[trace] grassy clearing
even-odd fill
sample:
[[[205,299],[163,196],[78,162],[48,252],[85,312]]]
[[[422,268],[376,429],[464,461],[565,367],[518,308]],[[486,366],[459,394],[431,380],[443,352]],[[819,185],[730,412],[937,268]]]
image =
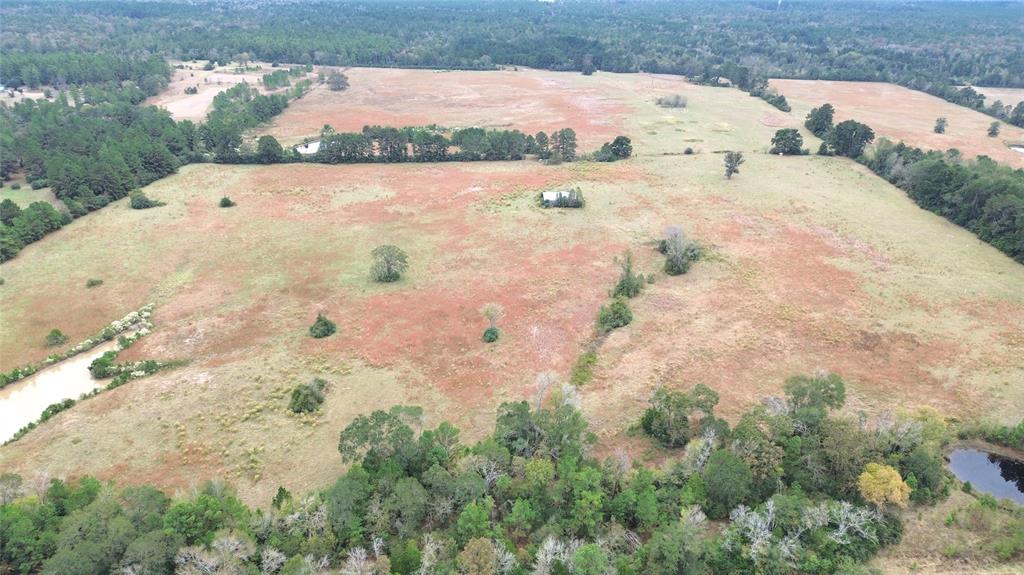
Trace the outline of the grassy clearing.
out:
[[[11,185],[14,182],[3,182],[4,186],[0,190],[0,202],[8,198],[20,207],[24,208],[34,202],[42,201],[47,202],[56,207],[61,208],[62,204],[49,188],[43,188],[36,190],[31,189],[30,185],[23,181],[20,181],[20,189],[14,190]]]
[[[905,514],[905,536],[899,544],[882,552],[872,563],[886,573],[903,574],[928,574],[963,573],[995,575],[1021,573],[1021,565],[1014,566],[1013,556],[1007,554],[1020,549],[1024,541],[1024,510],[1019,507],[1008,507],[956,490],[947,499],[931,507],[919,508]]]

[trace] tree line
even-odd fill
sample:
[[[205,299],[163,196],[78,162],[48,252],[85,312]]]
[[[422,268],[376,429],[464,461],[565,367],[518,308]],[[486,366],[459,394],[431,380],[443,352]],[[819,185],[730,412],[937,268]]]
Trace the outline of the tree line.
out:
[[[1013,3],[911,2],[785,2],[725,3],[709,1],[594,6],[589,3],[484,3],[458,0],[431,4],[430,10],[399,3],[356,2],[351,10],[339,10],[331,2],[267,5],[256,11],[230,5],[212,12],[199,5],[179,4],[153,6],[134,3],[6,2],[1,11],[6,25],[0,60],[25,54],[73,49],[91,53],[101,46],[111,54],[154,54],[182,59],[234,60],[238,57],[276,62],[337,66],[354,65],[424,68],[491,69],[503,64],[556,70],[669,73],[707,79],[720,76],[785,110],[784,101],[762,89],[770,77],[892,82],[979,109],[979,94],[962,85],[1024,87],[1024,17]],[[55,31],[40,40],[39,28]]]
[[[241,83],[217,95],[205,122],[198,126],[189,120],[175,122],[166,111],[140,103],[167,83],[171,68],[163,67],[166,76],[147,91],[130,80],[70,87],[58,93],[55,99],[27,99],[0,109],[0,179],[6,179],[19,170],[34,189],[49,187],[68,210],[65,216],[40,201],[10,217],[0,218],[0,263],[16,256],[20,249],[76,218],[130,195],[133,191],[175,172],[180,165],[209,160],[238,161],[243,132],[281,113],[291,99],[302,96],[312,85],[311,79],[300,80],[283,93],[264,95],[248,83]],[[18,208],[12,203],[6,208],[9,214]]]
[[[44,86],[62,89],[72,85],[101,84],[115,82],[131,82],[138,86],[147,94],[151,95],[166,87],[170,76],[170,66],[161,55],[154,54],[127,58],[117,54],[67,51],[42,52],[11,50],[5,49],[0,57],[0,83],[8,88],[26,87],[34,89]]]
[[[389,163],[412,161],[425,162],[489,160],[493,161],[520,160],[527,154],[536,155],[542,159],[556,158],[563,161],[571,161],[577,158],[576,132],[570,128],[558,129],[549,137],[544,131],[531,136],[518,130],[487,130],[476,127],[451,130],[450,137],[440,130],[429,127],[410,127],[398,128],[379,126],[365,126],[361,133],[337,133],[328,127],[321,133],[320,148],[312,157],[313,161],[329,163],[385,162]]]
[[[1020,262],[1024,263],[1024,170],[1001,166],[985,155],[966,162],[958,150],[928,151],[883,139],[868,148],[876,136],[869,126],[850,119],[833,126],[834,107],[827,103],[807,114],[805,128],[824,140],[818,154],[836,154],[854,158],[891,183],[902,189],[920,206],[941,215],[976,234],[980,238]]]
[[[877,174],[904,190],[921,207],[936,213],[965,228],[1017,261],[1024,264],[1024,170],[1002,166],[984,155],[965,162],[956,151],[943,152],[922,150],[882,139],[861,158],[861,162]]]
[[[150,486],[125,487],[92,479],[27,481],[10,473],[0,477],[0,567],[22,573],[252,573],[294,575],[339,569],[346,574],[581,575],[627,574],[869,573],[862,564],[902,535],[901,508],[931,504],[945,496],[951,484],[940,453],[950,434],[937,414],[884,415],[867,422],[833,414],[845,401],[845,383],[833,374],[788,379],[782,395],[746,412],[733,427],[714,413],[719,395],[707,387],[656,391],[639,427],[665,449],[669,459],[660,469],[648,469],[620,456],[601,460],[589,455],[595,438],[578,408],[575,387],[542,388],[535,403],[507,402],[498,408],[494,432],[474,444],[464,443],[459,429],[446,422],[427,429],[419,407],[399,406],[355,418],[338,436],[338,455],[352,466],[328,488],[300,496],[283,487],[261,508],[249,508],[222,482],[209,482],[177,500]],[[1024,553],[1011,536],[1022,520],[1007,524],[1007,561]],[[708,520],[726,520],[712,528]]]
[[[585,154],[578,154],[575,130],[564,128],[550,133],[526,134],[518,130],[486,129],[478,127],[451,129],[436,126],[414,127],[364,126],[361,132],[337,132],[329,124],[322,129],[318,140],[302,145],[317,144],[316,152],[301,153],[298,148],[286,149],[271,134],[259,137],[254,150],[241,146],[230,148],[228,153],[216,155],[215,161],[227,163],[254,164],[296,163],[301,162],[336,164],[469,161],[517,161],[530,155],[548,163],[581,160],[611,162],[632,157],[632,145],[629,137],[621,136],[603,144],[599,150]]]
[[[312,81],[307,79],[298,82],[284,93],[266,95],[259,93],[258,89],[244,82],[236,85],[216,95],[214,99],[212,109],[208,114],[205,122],[196,129],[198,141],[213,154],[215,161],[231,163],[238,162],[242,155],[239,149],[243,143],[243,132],[269,120],[283,111],[291,99],[300,97],[312,87]]]
[[[67,208],[67,216],[56,219],[50,211],[35,204],[0,226],[0,262],[12,258],[24,246],[69,221],[126,196],[132,191],[174,172],[178,166],[196,159],[195,127],[190,121],[176,122],[163,110],[138,105],[148,94],[131,82],[117,85],[100,84],[60,92],[55,100],[27,99],[10,106],[0,107],[0,178],[6,179],[17,170],[24,171],[26,180],[36,189],[49,186]]]

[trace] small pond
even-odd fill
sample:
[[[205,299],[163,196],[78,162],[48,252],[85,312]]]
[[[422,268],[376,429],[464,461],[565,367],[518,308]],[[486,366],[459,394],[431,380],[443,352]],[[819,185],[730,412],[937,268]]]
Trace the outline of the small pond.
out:
[[[117,341],[109,341],[92,349],[45,368],[30,376],[0,389],[0,443],[9,439],[21,428],[32,421],[36,421],[48,406],[66,399],[76,399],[80,396],[102,386],[89,373],[88,368],[91,362],[108,351],[116,349]]]
[[[992,495],[998,499],[1009,499],[1019,504],[1024,504],[1024,461],[1014,459],[972,448],[957,448],[950,455],[949,468],[958,479],[965,482],[969,481],[975,490]]]

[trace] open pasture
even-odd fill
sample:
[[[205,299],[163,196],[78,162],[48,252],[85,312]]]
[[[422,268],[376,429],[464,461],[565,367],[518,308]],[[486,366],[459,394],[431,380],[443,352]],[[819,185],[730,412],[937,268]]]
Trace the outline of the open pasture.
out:
[[[978,92],[982,94],[986,97],[985,104],[990,105],[996,101],[1001,101],[1004,105],[1015,106],[1019,103],[1024,101],[1024,88],[983,87],[972,87]]]
[[[345,70],[351,85],[346,91],[334,92],[321,85],[288,108],[260,133],[273,133],[283,144],[296,144],[307,138],[315,138],[325,124],[339,131],[360,131],[364,125],[378,124],[392,127],[436,125],[453,128],[478,126],[486,128],[517,129],[530,134],[570,127],[577,132],[579,143],[586,149],[595,148],[622,132],[621,119],[626,109],[619,95],[606,90],[608,82],[597,77],[584,78],[577,75],[526,69],[480,72],[360,68],[349,68]]]
[[[898,190],[846,159],[765,155],[774,129],[802,125],[803,108],[786,115],[736,90],[693,86],[670,77],[540,72],[460,73],[350,70],[351,90],[337,95],[316,93],[296,103],[265,131],[283,139],[300,138],[328,122],[341,131],[368,123],[506,126],[532,131],[571,125],[587,150],[621,132],[633,138],[635,158],[612,164],[577,163],[546,167],[535,162],[362,165],[190,166],[144,190],[167,206],[135,212],[122,200],[34,243],[0,270],[1,367],[5,370],[44,357],[43,335],[58,326],[74,343],[130,310],[155,301],[155,332],[124,353],[124,359],[189,359],[189,366],[141,379],[76,406],[0,451],[0,468],[33,474],[42,460],[53,474],[83,474],[184,490],[208,477],[226,476],[249,502],[266,502],[281,484],[296,493],[324,485],[338,475],[337,434],[355,415],[401,402],[423,405],[429,421],[452,420],[470,439],[492,429],[494,408],[502,401],[533,398],[536,373],[552,371],[565,380],[576,357],[592,343],[594,319],[618,273],[613,258],[631,249],[639,270],[655,279],[631,304],[636,320],[601,343],[594,379],[580,390],[586,415],[608,451],[621,444],[655,388],[708,384],[722,394],[721,413],[732,417],[769,394],[779,394],[785,377],[825,368],[848,378],[848,408],[870,412],[931,407],[952,415],[984,414],[1009,421],[1024,407],[1024,268],[953,224],[918,208]],[[384,82],[359,86],[363,78],[388,73],[393,93],[414,95],[434,78],[441,93],[461,84],[500,87],[502,78],[548,96],[524,99],[521,118],[505,107],[443,106],[430,118],[424,108],[405,117],[386,100],[363,99],[364,114],[342,103],[344,98],[385,88]],[[654,242],[673,224],[704,245],[708,255],[685,276],[665,277]],[[368,276],[371,249],[387,242],[409,253],[410,272],[395,284],[375,284]],[[288,392],[316,375],[331,382],[323,412],[310,418],[287,414]],[[579,185],[588,203],[583,210],[543,210],[533,200],[541,190]],[[501,340],[488,346],[479,339],[486,324],[478,309],[490,301],[505,306]],[[748,160],[732,180],[723,179],[721,150],[743,150]],[[306,331],[319,311],[338,323],[337,335],[313,340]],[[653,99],[676,92],[690,98],[686,109],[659,108]],[[85,291],[86,278],[104,279],[104,285]],[[221,196],[230,196],[238,206],[217,208]]]
[[[777,80],[771,80],[771,85],[787,98],[793,109],[792,113],[802,119],[813,108],[829,102],[836,108],[836,122],[853,119],[869,125],[877,135],[918,147],[943,151],[953,148],[957,149],[967,158],[985,154],[998,162],[1017,167],[1024,167],[1024,154],[1011,149],[1007,144],[1024,141],[1024,130],[1003,122],[999,137],[987,137],[987,131],[994,118],[924,93],[886,83],[806,80]],[[934,133],[934,127],[938,117],[945,117],[949,123],[944,134]]]

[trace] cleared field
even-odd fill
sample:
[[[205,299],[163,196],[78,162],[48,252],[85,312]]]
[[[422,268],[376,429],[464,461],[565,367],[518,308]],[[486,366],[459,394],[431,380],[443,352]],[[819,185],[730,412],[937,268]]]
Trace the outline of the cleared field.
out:
[[[212,106],[214,97],[218,94],[242,82],[246,82],[266,93],[274,93],[265,89],[260,82],[262,75],[270,73],[280,68],[272,68],[269,63],[254,63],[249,66],[261,66],[262,70],[241,72],[234,71],[237,66],[222,66],[208,71],[203,69],[204,62],[175,62],[170,65],[185,67],[175,69],[170,83],[163,92],[146,100],[144,104],[161,107],[169,111],[175,120],[190,120],[198,122],[204,120]],[[183,91],[189,87],[196,87],[199,91],[195,94],[187,94]]]
[[[836,121],[852,119],[868,124],[878,135],[919,147],[944,151],[951,148],[959,149],[966,157],[986,155],[1001,163],[1017,167],[1024,167],[1024,155],[1009,148],[1007,143],[1024,141],[1024,130],[1004,123],[999,138],[989,138],[986,131],[994,119],[984,114],[945,101],[924,93],[885,83],[796,80],[772,80],[771,84],[791,102],[794,115],[802,118],[813,108],[828,102],[836,108]],[[935,121],[940,117],[948,118],[948,126],[944,134],[934,134]]]
[[[799,126],[803,114],[785,115],[738,91],[688,85],[677,79],[641,75],[525,73],[507,73],[558,92],[532,116],[547,125],[578,92],[599,100],[574,127],[599,126],[633,137],[637,157],[620,163],[543,166],[534,162],[377,165],[191,166],[145,190],[168,206],[137,212],[121,201],[34,243],[0,270],[7,283],[0,288],[0,367],[7,369],[45,356],[41,337],[57,326],[75,342],[148,301],[156,302],[156,331],[125,353],[125,358],[191,359],[191,365],[130,383],[66,411],[0,452],[0,467],[30,474],[42,467],[57,475],[86,473],[184,490],[210,476],[228,476],[248,502],[265,503],[281,484],[296,493],[332,482],[342,465],[336,454],[337,432],[357,414],[401,402],[423,405],[430,420],[453,419],[470,439],[490,430],[498,402],[533,397],[535,374],[551,370],[564,377],[592,334],[593,321],[618,273],[612,258],[631,248],[640,270],[657,278],[632,304],[636,321],[611,335],[601,348],[594,381],[581,390],[584,409],[607,451],[632,441],[624,435],[658,385],[686,388],[702,381],[722,393],[722,411],[729,416],[780,390],[784,377],[825,368],[848,378],[850,409],[881,410],[931,406],[953,415],[984,414],[1010,421],[1024,406],[1024,268],[965,231],[917,207],[900,192],[844,158],[770,156],[764,153],[777,126]],[[665,277],[653,243],[668,225],[680,225],[711,253],[685,277]],[[368,279],[369,251],[383,243],[396,243],[410,254],[411,272],[398,284],[380,285]],[[300,419],[285,412],[290,387],[319,375],[332,383],[322,415]],[[532,201],[537,192],[562,185],[579,185],[588,201],[584,210],[541,210]],[[492,300],[506,307],[502,339],[489,347],[479,340],[486,323],[477,310]],[[718,149],[744,150],[748,158],[739,175],[726,182]],[[338,323],[338,334],[324,340],[309,339],[306,329],[321,310]],[[464,81],[457,75],[405,71],[421,86],[434,79],[439,94]],[[687,94],[689,108],[669,111],[653,104],[656,95]],[[361,123],[393,123],[386,107]],[[504,83],[504,75],[480,72],[478,82]],[[493,88],[512,107],[522,94]],[[230,210],[215,207],[224,194],[239,204]],[[87,277],[106,282],[86,292]]]
[[[983,87],[973,87],[976,91],[982,94],[986,97],[985,103],[989,105],[998,100],[1003,102],[1004,105],[1014,106],[1020,102],[1024,102],[1024,88],[1005,88]]]
[[[589,150],[621,133],[620,119],[624,110],[618,98],[602,88],[607,83],[595,77],[579,78],[561,73],[531,70],[480,72],[440,71],[364,68],[345,69],[352,87],[342,92],[332,92],[323,85],[294,103],[262,132],[276,135],[285,145],[300,143],[303,138],[316,137],[326,123],[339,131],[360,131],[365,124],[378,124],[397,127],[435,124],[447,127],[515,128],[530,133],[571,127],[577,132],[579,143]]]
[[[0,105],[11,105],[29,99],[33,99],[38,100],[47,99],[43,87],[35,90],[29,89],[24,89],[20,92],[15,90],[6,90],[0,91]],[[52,91],[50,99],[53,99],[53,95],[59,92],[55,89],[51,89]]]
[[[20,180],[21,188],[17,190],[11,188],[11,182],[4,182],[5,186],[0,191],[0,200],[9,199],[18,205],[23,208],[34,202],[41,201],[45,201],[59,208],[63,205],[49,187],[33,190],[26,182]]]

